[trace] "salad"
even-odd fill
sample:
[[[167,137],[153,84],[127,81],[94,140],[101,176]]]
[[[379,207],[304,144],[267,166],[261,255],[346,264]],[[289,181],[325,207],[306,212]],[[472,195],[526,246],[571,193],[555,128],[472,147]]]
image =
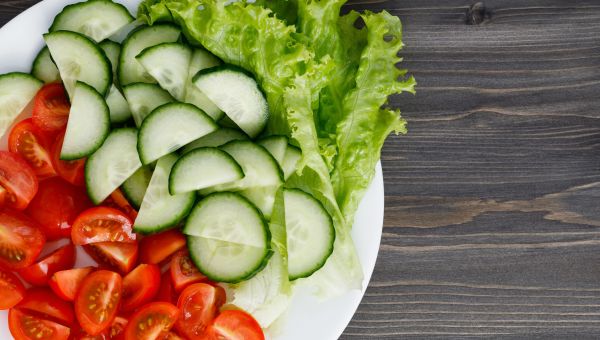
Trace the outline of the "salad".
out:
[[[350,233],[356,210],[373,177],[383,143],[390,132],[404,133],[406,124],[399,112],[386,106],[389,95],[414,91],[415,80],[396,66],[402,45],[400,20],[387,12],[340,14],[344,0],[299,1],[143,0],[135,19],[124,6],[110,0],[91,0],[70,5],[58,13],[44,38],[46,45],[34,60],[30,74],[18,72],[0,75],[0,135],[8,134],[9,151],[0,151],[0,309],[9,309],[9,328],[14,339],[261,339],[284,315],[297,288],[307,287],[324,300],[361,287],[363,275]],[[99,265],[74,269],[78,246],[91,256]]]

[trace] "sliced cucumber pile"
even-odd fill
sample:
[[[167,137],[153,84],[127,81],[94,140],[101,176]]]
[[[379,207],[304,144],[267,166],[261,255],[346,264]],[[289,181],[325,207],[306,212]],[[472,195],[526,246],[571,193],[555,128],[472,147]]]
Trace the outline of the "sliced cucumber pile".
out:
[[[132,114],[128,103],[124,97],[115,85],[112,85],[106,98],[106,101],[109,108],[110,114],[110,119],[112,123],[122,123],[128,121],[132,116]]]
[[[47,83],[54,82],[60,80],[60,76],[59,72],[50,55],[50,53],[47,47],[44,47],[38,54],[33,62],[31,74],[35,77]]]
[[[130,177],[125,181],[121,187],[122,191],[131,204],[137,209],[139,209],[142,203],[145,194],[149,184],[152,177],[152,169],[148,166],[144,166],[139,169]]]
[[[65,135],[60,156],[62,160],[73,160],[86,157],[98,150],[103,143],[110,131],[110,112],[105,100],[93,87],[81,82],[77,82],[75,87]]]
[[[175,101],[173,97],[165,90],[164,90],[159,86],[154,84],[140,83],[134,83],[123,87],[123,91],[134,120],[137,126],[140,127],[145,118],[154,110],[158,107],[171,102]]]
[[[283,136],[272,136],[264,138],[258,141],[258,144],[264,147],[273,156],[280,166],[282,165],[284,160],[288,145],[288,141],[287,137]]]
[[[164,43],[144,49],[136,58],[139,62],[152,77],[178,101],[184,101],[186,94],[186,86],[192,53],[192,49],[184,44],[176,43]]]
[[[31,101],[37,92],[43,85],[42,81],[28,74],[16,72],[0,75],[0,136],[4,135],[15,119]]]
[[[287,180],[295,171],[299,162],[302,156],[301,150],[299,148],[289,145],[288,145],[281,167],[284,173],[284,179]]]
[[[186,85],[186,95],[185,102],[192,104],[203,110],[216,121],[220,120],[224,116],[224,112],[217,106],[203,93],[193,84],[193,78],[199,71],[221,65],[221,61],[216,57],[204,49],[195,49],[192,56],[188,73],[188,77]]]
[[[170,103],[159,107],[152,112],[143,122],[139,130],[138,147],[140,158],[143,164],[148,164],[153,162],[163,156],[173,152],[193,141],[214,131],[218,128],[215,122],[202,111],[196,107],[190,104],[180,103]]]
[[[198,139],[184,147],[183,152],[186,153],[195,149],[203,147],[218,147],[227,143],[231,141],[238,140],[248,140],[248,136],[238,130],[226,128],[221,128],[216,131]]]
[[[121,46],[120,44],[110,40],[104,40],[99,45],[105,53],[111,64],[113,72],[113,81],[117,80],[118,76],[117,74],[118,64],[119,59],[121,51]]]
[[[63,30],[77,32],[87,36],[98,42],[99,42],[111,36],[125,26],[134,21],[134,18],[124,6],[109,0],[89,0],[86,2],[82,2],[66,6],[61,13],[56,16],[49,30],[51,32]]]

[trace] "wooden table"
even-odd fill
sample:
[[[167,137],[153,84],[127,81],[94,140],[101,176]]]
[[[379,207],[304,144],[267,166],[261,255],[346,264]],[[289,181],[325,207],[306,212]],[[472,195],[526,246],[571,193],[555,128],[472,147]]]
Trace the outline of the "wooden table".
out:
[[[419,82],[417,96],[405,95],[393,99],[410,122],[409,135],[389,138],[382,156],[386,188],[386,214],[383,239],[377,266],[365,298],[343,338],[432,339],[494,338],[521,339],[600,339],[600,87],[600,0],[489,0],[474,6],[471,0],[398,0],[394,1],[351,1],[351,8],[377,10],[386,9],[401,17],[405,26],[405,65]],[[4,0],[0,2],[0,26],[37,1],[33,0]]]

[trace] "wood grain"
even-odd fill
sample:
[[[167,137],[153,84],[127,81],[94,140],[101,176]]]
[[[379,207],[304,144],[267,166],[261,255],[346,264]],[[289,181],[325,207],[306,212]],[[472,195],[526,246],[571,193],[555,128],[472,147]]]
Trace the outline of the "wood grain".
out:
[[[395,1],[351,1],[345,9],[387,10],[400,17],[405,25],[404,66],[418,79],[418,95],[393,98],[390,104],[401,108],[409,122],[409,135],[389,138],[382,156],[386,189],[386,214],[382,246],[370,288],[342,339],[487,339],[600,339],[600,130],[600,0],[488,0],[472,8],[476,1],[456,0],[399,0]],[[0,2],[0,25],[37,1],[10,0]]]

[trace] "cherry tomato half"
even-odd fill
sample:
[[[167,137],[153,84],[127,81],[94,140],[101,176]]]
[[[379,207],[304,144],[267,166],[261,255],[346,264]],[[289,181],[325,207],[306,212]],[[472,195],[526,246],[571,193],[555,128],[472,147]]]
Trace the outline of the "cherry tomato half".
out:
[[[116,189],[102,204],[102,205],[117,209],[123,212],[129,216],[133,220],[137,219],[138,212],[134,209],[126,198],[123,194],[120,189]]]
[[[189,286],[182,291],[177,304],[182,314],[175,326],[176,330],[181,334],[193,339],[202,337],[205,332],[217,315],[221,306],[225,303],[226,299],[225,292],[222,288],[203,283],[196,283]]]
[[[100,270],[90,274],[84,279],[79,290],[76,295],[75,304],[76,315],[80,325],[89,335],[98,335],[111,325],[116,316],[121,298],[122,292],[122,280],[120,275],[114,272],[104,270]]]
[[[60,159],[60,155],[64,138],[64,132],[57,136],[51,148],[52,161],[54,168],[60,177],[72,184],[76,186],[85,186],[85,166],[86,160],[82,159],[71,161],[65,161]]]
[[[208,332],[209,336],[208,339],[231,340],[264,340],[265,338],[264,334],[259,324],[252,316],[245,312],[240,310],[226,310],[221,313],[214,321]]]
[[[25,292],[25,288],[21,281],[11,272],[0,269],[0,310],[8,309],[13,307],[17,304],[23,299]]]
[[[178,319],[180,313],[176,306],[163,302],[155,302],[146,305],[134,314],[130,320],[125,330],[125,340],[155,340],[161,333],[169,331]]]
[[[8,317],[10,331],[15,340],[68,340],[70,333],[70,329],[67,327],[55,322],[33,315],[28,314],[18,309],[10,309]]]
[[[15,211],[4,210],[0,212],[0,265],[8,269],[13,270],[24,268],[34,263],[41,251],[45,243],[45,237],[40,229],[38,224],[23,214]]]
[[[118,242],[131,243],[136,241],[136,235],[132,230],[132,222],[129,216],[117,209],[104,207],[96,207],[83,211],[77,218],[73,224],[71,236],[74,244],[79,245],[85,245],[93,243],[106,242]]]
[[[120,273],[125,274],[131,271],[134,267],[136,263],[138,255],[138,246],[137,242],[133,243],[113,242],[104,242],[100,243],[97,243],[85,245],[84,250],[99,264],[107,266],[111,269],[117,269]]]
[[[44,258],[32,265],[19,270],[18,273],[24,280],[33,285],[39,286],[46,285],[54,273],[58,271],[69,269],[75,265],[76,255],[75,248],[71,243],[56,250]]]
[[[76,335],[74,337],[75,340],[124,340],[124,331],[127,324],[128,320],[122,317],[117,316],[109,328],[97,335],[92,336],[86,333],[82,330]]]
[[[158,264],[166,259],[179,250],[184,248],[186,244],[186,240],[182,233],[178,229],[174,229],[145,237],[140,241],[140,263]]]
[[[0,151],[0,185],[6,192],[5,204],[17,210],[24,210],[37,192],[38,188],[38,180],[34,171],[24,159],[17,154],[5,151]]]
[[[128,312],[152,300],[158,292],[161,274],[158,266],[150,264],[141,264],[123,278],[123,293],[121,305],[122,312]]]
[[[75,323],[75,319],[72,305],[69,303],[57,297],[51,290],[44,288],[32,288],[27,290],[24,298],[15,308],[22,310],[30,314],[34,314],[49,320],[71,327]]]
[[[157,295],[156,293],[155,301],[160,302],[167,302],[173,304],[177,304],[179,294],[174,289],[171,277],[170,271],[166,271],[168,272],[163,273],[161,277],[160,285]]]
[[[67,301],[73,301],[79,288],[85,277],[91,273],[94,269],[93,267],[85,267],[81,268],[77,268],[59,271],[54,273],[48,283],[50,287],[57,296]]]
[[[187,249],[182,249],[174,254],[171,260],[170,270],[174,288],[177,292],[181,292],[184,288],[193,283],[204,282],[210,281],[202,274],[200,272],[190,258]]]
[[[40,128],[45,131],[59,131],[67,125],[70,110],[70,106],[64,86],[60,83],[51,83],[45,85],[39,90],[34,99],[32,115],[33,122]]]
[[[43,179],[56,176],[56,172],[54,169],[50,153],[51,142],[51,138],[35,125],[33,124],[32,119],[25,119],[13,127],[9,136],[9,151],[19,155],[29,164],[36,174],[39,179]]]

